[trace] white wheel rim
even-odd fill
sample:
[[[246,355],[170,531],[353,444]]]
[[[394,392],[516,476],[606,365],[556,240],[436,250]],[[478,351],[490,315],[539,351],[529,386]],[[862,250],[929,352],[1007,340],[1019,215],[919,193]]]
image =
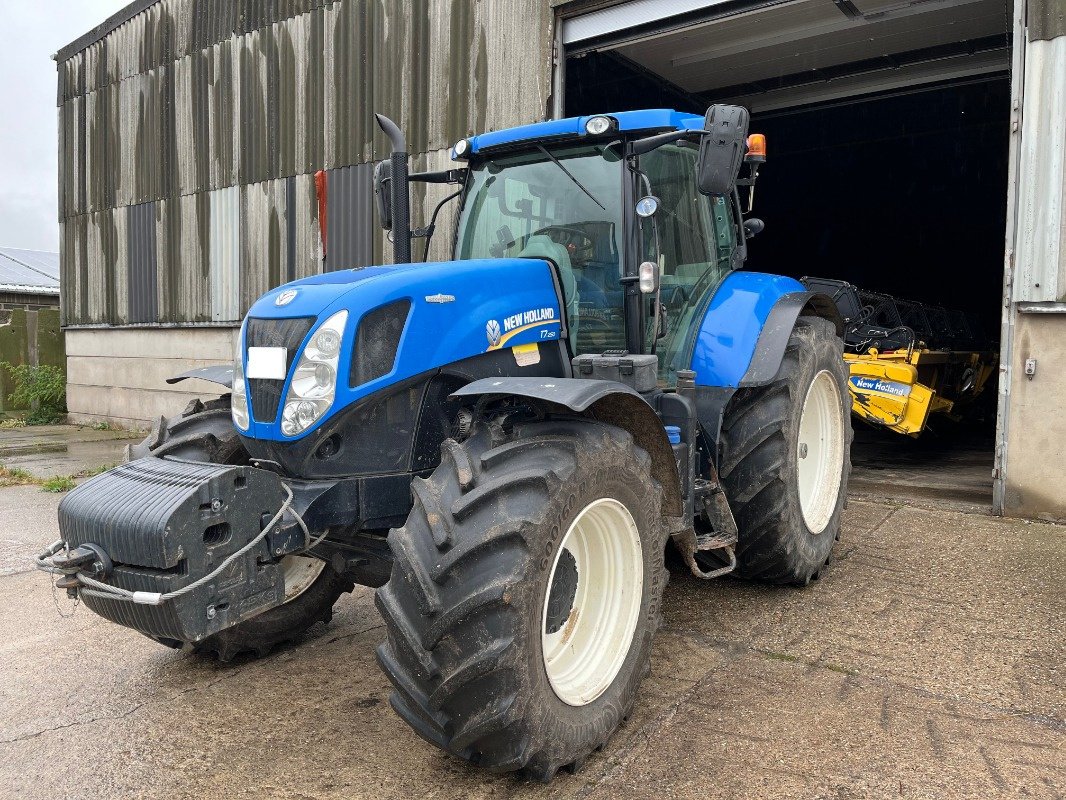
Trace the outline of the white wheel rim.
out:
[[[294,555],[282,557],[281,563],[285,584],[285,596],[284,603],[290,602],[300,595],[310,587],[322,572],[327,563],[319,559]]]
[[[571,706],[583,706],[596,700],[613,682],[629,653],[639,617],[643,584],[643,562],[640,535],[633,517],[624,505],[614,499],[604,498],[592,502],[579,513],[567,531],[556,554],[545,594],[541,623],[543,661],[552,689],[561,700]],[[569,613],[561,624],[558,608],[549,620],[549,604],[561,558],[565,558],[564,569],[572,572],[576,566],[577,583]]]
[[[835,378],[829,371],[823,370],[816,375],[808,388],[801,413],[797,446],[797,476],[799,500],[804,521],[811,533],[818,534],[825,530],[835,510],[841,483],[844,452],[844,425],[840,392]]]

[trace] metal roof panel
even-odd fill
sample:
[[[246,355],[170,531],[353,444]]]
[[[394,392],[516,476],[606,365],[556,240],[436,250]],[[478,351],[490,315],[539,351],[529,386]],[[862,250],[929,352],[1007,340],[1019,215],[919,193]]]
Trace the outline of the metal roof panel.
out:
[[[59,253],[0,247],[0,289],[8,291],[18,291],[24,293],[34,291],[51,294],[58,292],[59,284]]]

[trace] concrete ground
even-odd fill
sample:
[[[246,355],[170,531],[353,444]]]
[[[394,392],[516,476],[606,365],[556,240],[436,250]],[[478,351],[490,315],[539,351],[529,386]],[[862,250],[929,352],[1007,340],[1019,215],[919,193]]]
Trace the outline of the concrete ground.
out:
[[[39,478],[73,475],[89,470],[122,462],[126,445],[143,439],[145,435],[119,429],[96,429],[90,426],[66,425],[47,425],[0,429],[0,464],[9,468],[19,468]]]
[[[441,753],[415,736],[388,707],[388,684],[372,657],[384,633],[368,589],[343,598],[331,625],[315,627],[300,645],[275,652],[265,659],[224,665],[164,648],[129,630],[109,624],[54,594],[46,577],[31,570],[28,558],[55,537],[58,497],[28,486],[0,490],[0,797],[303,798],[410,797],[956,798],[1061,797],[1066,793],[1066,622],[1066,528],[953,511],[853,499],[829,574],[804,590],[765,587],[727,579],[706,584],[675,570],[664,601],[665,621],[634,715],[578,775],[561,775],[548,786],[483,773]]]

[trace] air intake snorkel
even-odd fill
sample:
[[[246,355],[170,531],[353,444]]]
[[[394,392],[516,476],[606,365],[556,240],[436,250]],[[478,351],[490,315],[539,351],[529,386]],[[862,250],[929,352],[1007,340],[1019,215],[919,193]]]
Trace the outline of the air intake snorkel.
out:
[[[399,127],[390,119],[380,114],[375,114],[377,122],[390,141],[391,149],[389,184],[391,199],[391,235],[394,252],[394,262],[398,264],[411,263],[411,255],[410,208],[408,182],[408,155],[405,137]]]

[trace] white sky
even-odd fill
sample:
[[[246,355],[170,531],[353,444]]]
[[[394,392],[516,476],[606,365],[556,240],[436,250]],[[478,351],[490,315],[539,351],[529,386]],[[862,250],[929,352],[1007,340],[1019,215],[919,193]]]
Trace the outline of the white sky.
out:
[[[56,66],[51,57],[57,50],[90,30],[127,4],[130,0],[0,0],[0,246],[55,251],[59,249],[57,197],[57,89]]]

